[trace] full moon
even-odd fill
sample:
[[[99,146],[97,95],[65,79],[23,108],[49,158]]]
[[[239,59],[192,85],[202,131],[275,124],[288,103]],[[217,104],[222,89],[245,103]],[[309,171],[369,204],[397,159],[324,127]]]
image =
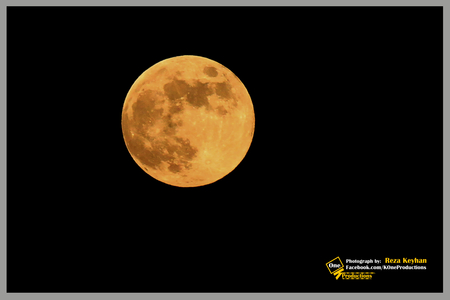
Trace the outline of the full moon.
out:
[[[224,66],[217,62],[203,57],[187,55],[166,59],[153,65],[139,76],[129,90],[124,103],[122,113],[122,130],[125,143],[130,155],[140,168],[155,179],[170,185],[180,187],[195,187],[207,185],[219,180],[234,170],[241,162],[247,153],[253,138],[255,123],[255,116],[252,102],[249,93],[237,76]]]

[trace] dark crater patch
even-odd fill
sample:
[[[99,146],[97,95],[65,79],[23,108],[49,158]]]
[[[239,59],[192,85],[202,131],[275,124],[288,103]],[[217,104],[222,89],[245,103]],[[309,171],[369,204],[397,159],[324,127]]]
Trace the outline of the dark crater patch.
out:
[[[203,83],[197,80],[192,86],[187,84],[186,82],[182,80],[175,79],[171,82],[165,84],[163,88],[166,95],[171,101],[170,105],[169,112],[173,114],[182,112],[184,108],[182,104],[182,97],[186,96],[186,101],[197,109],[203,106],[210,110],[210,105],[207,97],[213,94],[214,90],[209,86],[209,83]]]
[[[182,138],[173,136],[173,143],[166,139],[158,140],[153,137],[135,132],[134,137],[131,132],[134,128],[125,112],[123,115],[122,127],[125,141],[129,152],[147,167],[154,169],[159,169],[162,162],[169,163],[169,171],[176,173],[181,171],[183,167],[187,169],[191,169],[191,164],[190,162],[196,155],[199,150],[191,145],[189,139]],[[171,126],[176,126],[169,115],[166,118],[168,124],[171,124],[166,128],[171,128]],[[152,146],[153,147],[145,147],[145,139],[149,140]],[[174,163],[177,154],[178,163]]]
[[[161,76],[166,70],[166,68],[162,68],[158,70],[155,74],[156,78],[158,76]]]
[[[226,115],[229,112],[221,105],[219,105],[216,109],[218,114],[222,116]]]
[[[193,106],[197,108],[204,106],[208,108],[209,108],[210,105],[207,96],[209,96],[213,94],[213,90],[210,88],[208,83],[202,83],[198,81],[196,81],[195,85],[191,87],[187,95],[187,101]]]
[[[181,100],[174,100],[170,105],[169,112],[172,114],[180,113],[184,110],[184,106],[182,104]]]
[[[211,77],[216,77],[218,74],[217,70],[215,69],[217,68],[211,67],[205,67],[203,71],[205,74]]]
[[[191,146],[188,140],[180,139],[179,143],[171,144],[166,141],[154,141],[152,144],[153,148],[148,148],[144,147],[144,143],[142,137],[136,136],[126,141],[131,153],[139,159],[145,165],[153,169],[158,169],[163,161],[169,164],[169,171],[176,173],[181,171],[183,166],[188,170],[191,166],[190,161],[194,158],[198,150]],[[175,157],[175,153],[178,155],[180,163],[174,163]],[[168,152],[164,152],[166,148]]]
[[[171,162],[168,168],[169,170],[170,171],[174,173],[179,173],[181,171],[182,167],[179,165],[172,163]]]
[[[152,126],[155,122],[157,120],[161,118],[163,114],[163,108],[157,109],[155,107],[156,103],[155,98],[156,97],[155,92],[151,90],[148,90],[140,94],[136,102],[132,105],[134,123],[136,124],[136,131],[141,134],[145,134],[144,130],[146,126]]]
[[[216,89],[215,87],[216,93],[217,95],[223,98],[228,99],[232,98],[231,87],[231,85],[227,82],[219,82],[221,83],[216,83]]]
[[[165,116],[164,115],[163,119],[165,122],[165,128],[164,126],[163,132],[167,135],[173,135],[176,133],[176,129],[177,125],[172,119],[172,115],[170,114]]]
[[[157,169],[160,164],[164,161],[170,160],[171,156],[161,151],[163,149],[150,149],[145,147],[144,141],[141,136],[137,135],[131,136],[130,132],[125,130],[125,138],[129,151],[144,164],[150,168]]]
[[[187,170],[191,169],[192,165],[189,161],[183,160],[181,160],[181,162]]]
[[[181,80],[174,79],[173,81],[166,84],[165,84],[163,88],[165,93],[168,97],[171,100],[175,100],[180,98],[187,94],[189,90],[189,86],[185,81]]]
[[[197,149],[190,145],[190,141],[191,140],[178,137],[174,137],[179,146],[175,151],[182,159],[188,160],[192,160],[195,156],[198,151]]]
[[[143,82],[140,83],[140,84],[135,87],[134,93],[138,93],[143,90],[143,87],[145,83]]]
[[[161,142],[164,148],[167,149],[168,152],[171,157],[174,157],[174,153],[177,151],[178,147],[178,145],[172,144],[170,143],[166,140],[165,140]]]
[[[190,145],[189,139],[185,139],[177,137],[175,137],[176,144],[172,144],[167,141],[163,142],[163,147],[168,151],[170,158],[167,162],[169,163],[169,171],[174,172],[172,173],[176,173],[181,172],[183,165],[185,169],[190,169],[191,167],[190,161],[195,157],[198,151],[197,149]],[[176,164],[172,161],[175,159],[175,153],[178,155],[179,162],[180,163]]]

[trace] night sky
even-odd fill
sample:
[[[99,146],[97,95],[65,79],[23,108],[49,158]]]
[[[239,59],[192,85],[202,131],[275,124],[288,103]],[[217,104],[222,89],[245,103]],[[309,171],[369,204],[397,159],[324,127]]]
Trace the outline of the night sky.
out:
[[[443,233],[443,7],[208,7],[7,7],[7,226],[8,292],[437,292],[442,291]],[[136,166],[125,145],[121,127],[122,108],[128,90],[139,75],[155,63],[177,55],[199,55],[219,62],[234,72],[245,85],[253,101],[256,123],[253,142],[244,160],[231,174],[206,187],[182,189],[156,181]],[[341,282],[330,275],[325,264],[338,256],[342,259],[428,258],[426,272],[379,272],[371,282]]]

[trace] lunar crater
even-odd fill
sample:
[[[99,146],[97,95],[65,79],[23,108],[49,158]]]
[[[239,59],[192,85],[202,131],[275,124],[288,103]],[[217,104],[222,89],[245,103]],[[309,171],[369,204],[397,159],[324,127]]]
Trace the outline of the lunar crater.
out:
[[[231,85],[227,82],[217,82],[216,85],[215,90],[217,95],[225,99],[229,99],[232,98]]]
[[[174,79],[174,80],[164,85],[164,91],[167,96],[170,100],[175,100],[180,98],[187,94],[189,91],[190,86],[184,81],[182,80]]]
[[[196,108],[199,108],[203,106],[208,108],[210,105],[208,100],[208,96],[212,95],[213,93],[212,89],[210,88],[208,83],[201,83],[200,81],[196,81],[194,86],[191,86],[191,88],[187,95],[187,97],[186,101]]]
[[[207,66],[205,68],[204,66],[203,72],[210,77],[216,77],[218,74],[217,69],[213,67]]]

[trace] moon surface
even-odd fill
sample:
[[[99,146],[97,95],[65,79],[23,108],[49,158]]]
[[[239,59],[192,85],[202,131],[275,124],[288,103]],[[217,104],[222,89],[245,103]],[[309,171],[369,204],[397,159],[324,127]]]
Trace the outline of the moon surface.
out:
[[[130,89],[125,100],[122,113],[122,128],[125,144],[132,157],[139,167],[152,177],[167,184],[179,187],[195,187],[210,184],[222,178],[234,170],[246,155],[253,139],[255,120],[253,105],[248,91],[236,75],[219,63],[203,57],[187,55],[169,58],[155,64],[139,76]]]

